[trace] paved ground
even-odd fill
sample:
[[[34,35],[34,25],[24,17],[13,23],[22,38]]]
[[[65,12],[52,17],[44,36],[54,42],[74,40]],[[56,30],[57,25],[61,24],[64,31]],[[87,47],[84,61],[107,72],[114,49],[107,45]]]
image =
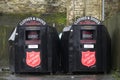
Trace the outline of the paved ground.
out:
[[[112,75],[108,74],[109,75],[99,74],[95,75],[91,74],[93,75],[87,75],[83,74],[79,75],[81,74],[77,75],[47,75],[33,74],[18,74],[20,75],[16,74],[18,75],[13,74],[15,75],[8,73],[10,72],[0,72],[0,80],[117,80],[113,78]]]

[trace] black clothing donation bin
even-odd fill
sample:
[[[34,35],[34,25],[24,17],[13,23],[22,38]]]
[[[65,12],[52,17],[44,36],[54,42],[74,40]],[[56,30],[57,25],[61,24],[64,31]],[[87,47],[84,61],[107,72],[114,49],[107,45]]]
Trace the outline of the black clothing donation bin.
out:
[[[79,18],[71,27],[70,30],[67,31],[63,31],[63,34],[61,39],[62,53],[62,67],[63,71],[68,73],[75,72],[94,72],[96,73],[101,72],[105,72],[105,73],[109,71],[110,67],[110,54],[111,56],[110,50],[111,50],[110,48],[111,44],[110,46],[111,40],[110,42],[110,37],[105,26],[100,23],[100,21],[95,18],[91,17],[81,17],[83,18]]]
[[[20,22],[13,32],[9,39],[10,47],[10,68],[11,72],[15,73],[32,72],[49,73],[55,73],[58,69],[59,65],[58,58],[59,60],[58,51],[58,46],[59,38],[56,29],[47,25],[46,22],[39,18],[33,17],[29,17]]]

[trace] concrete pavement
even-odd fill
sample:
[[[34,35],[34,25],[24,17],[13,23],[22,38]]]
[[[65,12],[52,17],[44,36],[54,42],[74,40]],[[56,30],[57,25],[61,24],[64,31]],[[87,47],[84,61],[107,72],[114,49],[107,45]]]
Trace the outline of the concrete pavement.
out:
[[[103,74],[98,74],[96,75],[92,74],[90,75],[86,74],[88,75],[83,74],[79,75],[81,74],[77,75],[47,75],[33,74],[11,74],[8,72],[0,72],[0,80],[116,80],[118,79],[114,79],[112,75],[110,74],[105,75]]]

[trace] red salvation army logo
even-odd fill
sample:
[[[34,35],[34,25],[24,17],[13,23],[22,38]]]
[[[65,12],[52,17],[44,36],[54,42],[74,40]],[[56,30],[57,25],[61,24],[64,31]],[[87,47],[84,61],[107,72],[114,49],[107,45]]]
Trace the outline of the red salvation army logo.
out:
[[[82,56],[81,61],[83,65],[89,67],[95,65],[96,61],[96,59],[95,54],[96,54],[94,50],[94,52],[86,51],[87,52],[82,52]]]
[[[26,52],[26,64],[31,67],[35,67],[41,64],[40,52],[37,52],[34,51],[30,52]]]

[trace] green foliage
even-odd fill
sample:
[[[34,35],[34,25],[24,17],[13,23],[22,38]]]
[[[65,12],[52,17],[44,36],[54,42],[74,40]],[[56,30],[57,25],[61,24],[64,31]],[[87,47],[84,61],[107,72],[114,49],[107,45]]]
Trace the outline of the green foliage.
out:
[[[1,16],[0,17],[6,16],[4,17],[6,17],[5,21],[9,19],[11,20],[10,24],[9,25],[9,26],[13,26],[13,25],[10,25],[12,23],[18,23],[22,20],[28,17],[34,16],[32,17],[38,17],[42,19],[48,23],[48,25],[53,26],[54,23],[55,25],[55,26],[59,33],[60,32],[61,32],[64,26],[66,26],[66,13],[61,13],[55,12],[57,13],[43,13],[45,14],[34,13],[20,14],[4,14]],[[6,23],[5,26],[7,23],[6,21]],[[16,26],[15,24],[14,27],[15,26]]]
[[[120,80],[120,72],[116,71],[112,71],[112,75],[114,79],[115,77],[115,80]]]
[[[53,24],[57,25],[55,27],[57,28],[58,32],[61,32],[63,28],[66,24],[66,13],[51,13],[49,14],[42,14],[40,17],[48,23],[48,24],[52,26]]]

